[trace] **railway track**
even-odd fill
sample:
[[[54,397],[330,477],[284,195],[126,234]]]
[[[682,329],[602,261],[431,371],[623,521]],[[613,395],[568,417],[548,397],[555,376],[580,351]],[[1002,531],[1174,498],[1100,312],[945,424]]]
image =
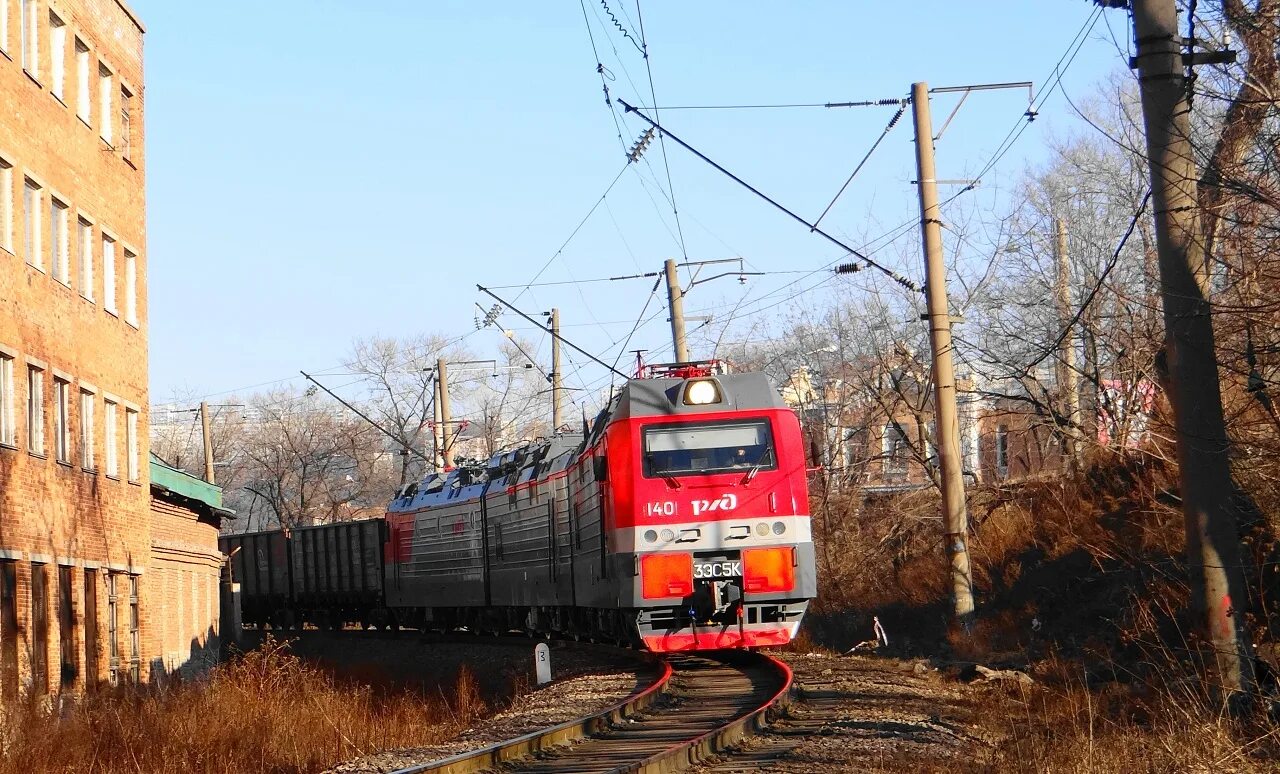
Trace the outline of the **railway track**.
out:
[[[396,774],[460,774],[486,771],[538,773],[549,772],[666,772],[679,770],[734,745],[765,726],[770,716],[786,705],[792,685],[791,669],[778,660],[744,650],[708,654],[671,656],[665,660],[660,675],[650,686],[605,712],[468,753],[399,770]]]

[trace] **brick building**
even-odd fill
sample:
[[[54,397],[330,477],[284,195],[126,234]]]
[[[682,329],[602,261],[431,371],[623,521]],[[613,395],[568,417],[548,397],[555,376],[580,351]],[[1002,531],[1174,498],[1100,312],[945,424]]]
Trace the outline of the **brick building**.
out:
[[[122,0],[0,0],[0,98],[7,107],[0,119],[0,697],[27,689],[40,693],[82,689],[103,681],[147,678],[151,659],[161,657],[158,639],[168,600],[146,589],[154,545],[147,430],[148,374],[144,182],[143,26]]]

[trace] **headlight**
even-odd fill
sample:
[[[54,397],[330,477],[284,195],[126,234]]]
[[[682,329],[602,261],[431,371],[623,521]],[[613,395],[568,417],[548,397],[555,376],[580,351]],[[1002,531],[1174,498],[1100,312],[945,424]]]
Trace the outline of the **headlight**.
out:
[[[721,402],[720,390],[715,380],[704,379],[689,381],[685,389],[684,402],[688,405],[707,405]]]
[[[773,523],[772,530],[775,535],[782,535],[786,530],[786,524],[780,521],[778,521]]]
[[[654,530],[650,529],[650,530],[645,531],[643,536],[645,541],[651,543],[655,542],[658,537],[658,533]]]
[[[674,532],[669,529],[663,529],[660,534],[662,542],[670,542],[674,540],[675,536]]]
[[[770,529],[768,524],[764,522],[759,522],[755,527],[756,534],[763,537],[767,535]]]

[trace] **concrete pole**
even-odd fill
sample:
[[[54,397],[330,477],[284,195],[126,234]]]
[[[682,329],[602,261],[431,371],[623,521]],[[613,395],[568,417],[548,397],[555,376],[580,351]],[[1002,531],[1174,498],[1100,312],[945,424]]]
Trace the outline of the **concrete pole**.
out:
[[[453,468],[453,452],[451,416],[449,401],[447,371],[447,365],[444,358],[438,358],[436,375],[438,387],[438,401],[440,416],[441,442],[441,457],[445,469]]]
[[[559,312],[558,308],[553,308],[551,312],[552,356],[552,371],[551,375],[552,385],[552,434],[557,433],[563,422],[563,391],[561,367],[560,333]]]
[[[211,484],[215,484],[214,459],[212,445],[211,428],[207,402],[202,401],[200,405],[200,412],[202,424],[203,449],[204,453],[204,479]]]
[[[435,378],[432,385],[433,393],[433,424],[432,441],[433,463],[437,472],[442,471],[444,466],[443,459],[443,452],[441,410],[441,402],[439,396],[439,379]]]
[[[973,619],[974,607],[970,562],[967,546],[968,523],[959,440],[959,430],[950,319],[942,245],[940,210],[938,201],[928,85],[920,81],[912,85],[912,97],[922,234],[925,252],[927,315],[932,353],[937,447],[942,484],[946,550],[950,565],[953,609],[955,620],[967,629]]]
[[[1057,383],[1061,394],[1062,408],[1069,425],[1061,434],[1067,472],[1076,476],[1081,470],[1080,436],[1082,431],[1079,392],[1079,375],[1076,364],[1075,336],[1068,329],[1063,338],[1057,372]],[[1057,275],[1056,280],[1056,290],[1059,324],[1065,328],[1071,324],[1073,317],[1069,265],[1068,238],[1065,221],[1055,218]]]
[[[1187,548],[1195,604],[1205,619],[1225,697],[1254,691],[1256,677],[1245,626],[1247,600],[1236,514],[1232,504],[1228,449],[1209,300],[1207,264],[1197,200],[1197,170],[1190,139],[1190,115],[1175,0],[1133,0],[1132,5],[1137,51],[1136,59],[1146,133],[1165,330],[1166,388],[1173,408]]]
[[[690,361],[686,338],[682,291],[680,287],[676,261],[672,259],[666,259],[664,266],[669,301],[670,321],[676,362],[684,363]]]

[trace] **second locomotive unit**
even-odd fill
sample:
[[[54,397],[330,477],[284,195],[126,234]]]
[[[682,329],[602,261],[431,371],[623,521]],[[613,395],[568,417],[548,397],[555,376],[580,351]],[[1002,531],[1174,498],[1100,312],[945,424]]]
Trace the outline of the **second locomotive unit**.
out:
[[[616,641],[660,652],[782,645],[792,640],[816,585],[803,444],[798,420],[761,373],[719,374],[709,363],[650,368],[647,378],[628,379],[585,434],[567,433],[493,457],[484,470],[459,469],[427,477],[407,487],[390,504],[379,532],[383,551],[373,572],[366,541],[318,538],[318,534],[351,527],[331,525],[223,538],[226,551],[241,546],[232,568],[245,587],[246,622],[382,622],[422,629],[514,630]],[[329,547],[323,554],[305,546]]]

